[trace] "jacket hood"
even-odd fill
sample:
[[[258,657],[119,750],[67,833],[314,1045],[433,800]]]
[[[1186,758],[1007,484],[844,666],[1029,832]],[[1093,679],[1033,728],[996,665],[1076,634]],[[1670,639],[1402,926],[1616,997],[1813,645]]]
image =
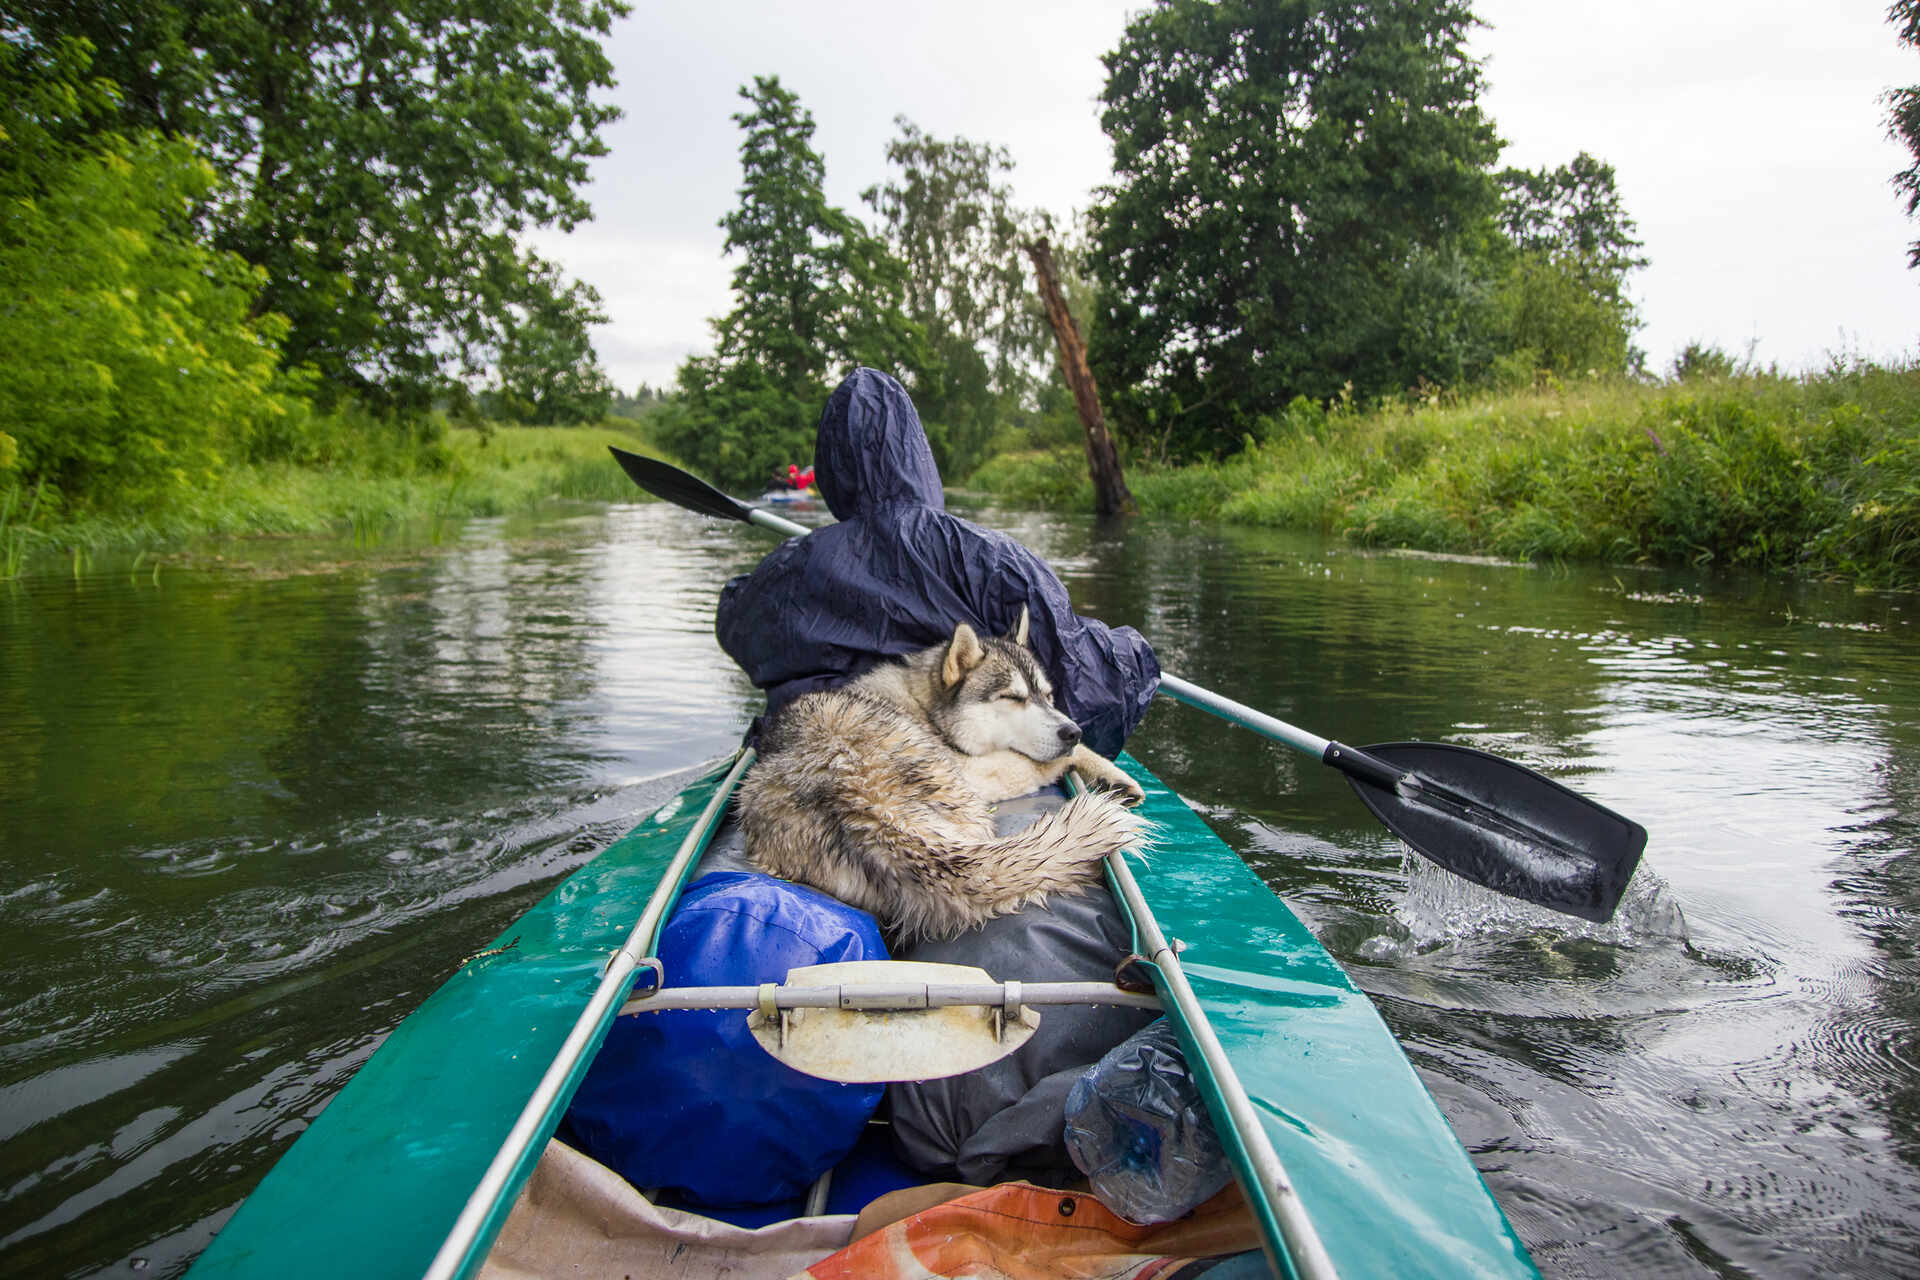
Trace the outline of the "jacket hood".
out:
[[[888,506],[910,504],[945,509],[941,481],[925,431],[906,391],[894,378],[873,369],[859,367],[831,395],[816,427],[815,458],[819,489],[835,519],[844,520]]]

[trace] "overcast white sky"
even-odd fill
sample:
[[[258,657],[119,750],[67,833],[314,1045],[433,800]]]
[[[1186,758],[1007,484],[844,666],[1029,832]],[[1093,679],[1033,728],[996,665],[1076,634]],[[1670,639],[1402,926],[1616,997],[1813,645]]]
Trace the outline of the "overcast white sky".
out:
[[[1920,354],[1920,273],[1906,269],[1906,245],[1920,235],[1888,183],[1906,157],[1885,135],[1883,91],[1920,81],[1920,55],[1899,46],[1880,0],[1482,0],[1472,50],[1486,61],[1486,107],[1508,147],[1503,162],[1533,168],[1564,163],[1583,149],[1612,164],[1652,264],[1631,281],[1645,324],[1637,339],[1657,370],[1694,338],[1798,370],[1840,351],[1880,358]],[[637,0],[610,43],[624,118],[605,133],[612,153],[596,163],[591,196],[597,219],[569,236],[541,235],[537,245],[601,291],[612,321],[595,335],[603,362],[619,386],[666,385],[686,355],[711,349],[707,322],[732,306],[718,220],[734,205],[738,179],[737,89],[757,74],[777,74],[814,115],[830,200],[865,217],[858,191],[887,177],[883,151],[901,113],[934,135],[995,142],[1013,153],[1016,199],[1063,216],[1090,203],[1092,189],[1110,177],[1110,150],[1097,122],[1103,53],[1116,45],[1135,2],[1096,0],[970,0],[966,3],[743,3]]]

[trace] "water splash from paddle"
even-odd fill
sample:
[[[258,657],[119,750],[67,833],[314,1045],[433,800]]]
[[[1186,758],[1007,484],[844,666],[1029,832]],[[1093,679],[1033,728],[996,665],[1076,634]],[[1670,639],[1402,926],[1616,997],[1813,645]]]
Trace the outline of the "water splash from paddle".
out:
[[[1407,943],[1419,951],[1471,938],[1547,933],[1619,946],[1635,946],[1689,942],[1684,914],[1666,881],[1644,863],[1638,868],[1611,921],[1604,924],[1590,922],[1501,895],[1443,869],[1403,846],[1403,868],[1408,886],[1394,913],[1408,932]]]

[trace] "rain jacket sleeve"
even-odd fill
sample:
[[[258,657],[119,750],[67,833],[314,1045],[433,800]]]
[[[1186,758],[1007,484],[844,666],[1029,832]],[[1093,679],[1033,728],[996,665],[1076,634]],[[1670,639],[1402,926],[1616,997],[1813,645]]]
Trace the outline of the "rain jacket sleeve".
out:
[[[1023,606],[1029,610],[1029,643],[1054,682],[1059,707],[1081,725],[1087,746],[1109,756],[1116,755],[1152,700],[1161,673],[1151,649],[1136,631],[1077,616],[1063,585],[1043,560],[1013,539],[945,512],[940,477],[922,425],[904,387],[883,372],[856,369],[832,392],[817,427],[815,462],[821,494],[839,522],[781,546],[752,573],[729,583],[722,594],[716,628],[720,644],[768,696],[770,713],[802,693],[839,684],[890,658],[944,641],[960,621],[998,635],[1013,631]]]
[[[943,513],[932,513],[915,532],[915,547],[928,563],[933,580],[952,586],[955,597],[946,623],[928,644],[948,638],[955,622],[965,620],[994,634],[1010,634],[1017,626],[1023,606],[1029,613],[1029,644],[1050,675],[1060,707],[1081,726],[1087,746],[1105,756],[1115,756],[1148,710],[1158,686],[1161,669],[1149,644],[1133,627],[1116,627],[1076,614],[1066,589],[1044,560],[1014,539]]]
[[[1055,685],[1057,702],[1083,729],[1085,745],[1109,757],[1117,754],[1150,705],[1159,682],[1159,665],[1148,642],[1132,627],[1113,627],[1075,613],[1065,587],[1041,558],[1011,538],[924,506],[902,506],[816,531],[776,550],[753,573],[729,582],[722,593],[716,629],[720,644],[767,695],[771,713],[799,694],[843,683],[883,660],[940,643],[963,621],[995,635],[1013,631],[1023,606],[1029,610],[1029,643]]]

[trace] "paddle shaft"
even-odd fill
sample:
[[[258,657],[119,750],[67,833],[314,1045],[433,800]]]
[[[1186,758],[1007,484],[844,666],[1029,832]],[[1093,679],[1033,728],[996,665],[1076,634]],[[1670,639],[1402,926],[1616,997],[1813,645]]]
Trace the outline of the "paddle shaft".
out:
[[[1273,739],[1361,779],[1391,790],[1404,772],[1355,749],[1311,733],[1169,673],[1163,671],[1158,692]],[[746,521],[786,536],[804,536],[809,529],[766,510],[742,505]]]
[[[762,508],[744,507],[745,513],[744,519],[749,523],[755,524],[787,536],[803,536],[810,531],[807,527],[786,519]]]
[[[1159,689],[1160,693],[1281,742],[1303,753],[1320,758],[1333,745],[1330,741],[1169,673],[1162,672]]]
[[[1387,791],[1396,791],[1408,772],[1362,750],[1317,735],[1163,671],[1158,692],[1266,736],[1313,757],[1351,777]]]
[[[1600,923],[1610,918],[1639,861],[1648,837],[1643,827],[1524,766],[1471,748],[1411,742],[1375,744],[1362,750],[1312,734],[1173,675],[1163,675],[1159,692],[1280,742],[1343,773],[1372,814],[1420,856],[1497,892]],[[612,453],[637,485],[658,497],[702,514],[755,524],[785,537],[805,536],[807,527],[741,502],[673,465],[615,448]]]

